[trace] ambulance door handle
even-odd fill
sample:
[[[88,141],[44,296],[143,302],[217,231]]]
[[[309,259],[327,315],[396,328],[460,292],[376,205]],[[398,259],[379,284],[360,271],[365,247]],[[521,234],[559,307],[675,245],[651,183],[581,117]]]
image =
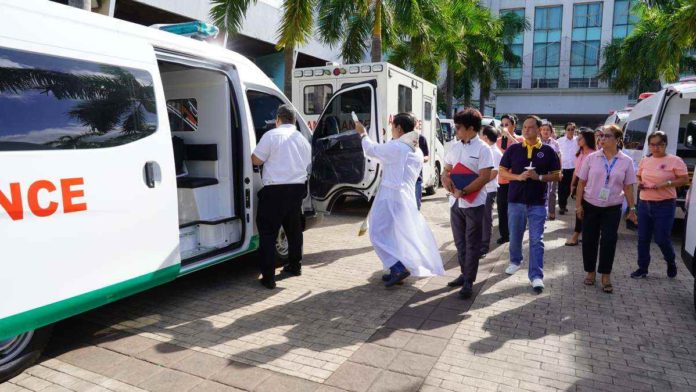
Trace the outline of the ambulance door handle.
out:
[[[144,169],[145,175],[145,179],[146,185],[150,188],[154,188],[155,186],[155,167],[156,163],[151,161],[150,162],[146,162]]]

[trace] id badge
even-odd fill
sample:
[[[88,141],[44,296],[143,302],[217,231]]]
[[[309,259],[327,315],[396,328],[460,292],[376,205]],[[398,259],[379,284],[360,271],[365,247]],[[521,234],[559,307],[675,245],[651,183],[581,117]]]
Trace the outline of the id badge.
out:
[[[608,189],[610,188],[604,187],[600,190],[599,196],[599,200],[606,202],[609,200],[610,190]]]

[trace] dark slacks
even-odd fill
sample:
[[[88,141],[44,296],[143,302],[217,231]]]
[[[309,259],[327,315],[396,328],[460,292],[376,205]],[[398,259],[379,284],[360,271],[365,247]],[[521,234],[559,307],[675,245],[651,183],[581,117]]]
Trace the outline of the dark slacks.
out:
[[[277,237],[282,226],[287,237],[289,249],[288,261],[291,266],[299,266],[302,259],[303,238],[301,217],[303,200],[306,196],[306,185],[302,184],[267,185],[259,191],[258,196],[259,202],[256,221],[260,237],[260,247],[259,251],[260,261],[260,269],[264,279],[273,279],[275,272],[275,248]]]
[[[574,169],[562,169],[562,178],[559,184],[558,189],[558,204],[561,209],[567,209],[567,201],[570,195],[571,191],[571,185]]]
[[[647,271],[650,263],[650,244],[653,239],[660,249],[666,262],[669,264],[675,263],[676,256],[671,239],[673,223],[675,218],[676,200],[670,199],[661,201],[648,201],[640,200],[638,207],[638,264],[641,269]]]
[[[493,206],[495,202],[496,198],[497,192],[489,192],[486,199],[485,208],[483,219],[482,235],[482,239],[481,254],[485,254],[489,252],[490,248],[490,242],[492,234],[492,229],[493,221],[492,217],[493,211]]]
[[[620,205],[605,207],[597,207],[583,200],[582,205],[583,205],[584,215],[582,223],[582,246],[583,260],[585,272],[597,272],[603,274],[610,274],[612,269],[618,237],[618,230],[622,213]],[[597,268],[597,258],[599,252],[599,264]]]
[[[485,205],[467,208],[459,208],[456,202],[451,208],[450,213],[451,225],[462,276],[469,282],[473,283],[476,279],[479,263],[482,241],[482,223],[485,210]]]
[[[498,216],[498,225],[499,229],[500,237],[505,239],[509,239],[508,216],[508,196],[509,184],[500,184],[496,197]]]

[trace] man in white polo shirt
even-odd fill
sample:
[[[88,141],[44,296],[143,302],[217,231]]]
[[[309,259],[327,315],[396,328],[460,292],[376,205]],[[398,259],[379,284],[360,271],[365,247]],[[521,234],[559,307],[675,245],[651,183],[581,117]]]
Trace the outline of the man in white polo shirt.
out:
[[[458,296],[464,299],[470,298],[473,292],[473,284],[476,279],[482,246],[482,231],[487,195],[485,186],[490,180],[493,163],[492,153],[489,147],[478,137],[478,133],[481,128],[482,117],[480,112],[476,109],[468,108],[456,114],[454,120],[457,136],[460,141],[452,146],[445,159],[445,166],[442,178],[443,184],[447,190],[454,194],[450,199],[451,209],[450,213],[451,225],[462,275],[447,285],[451,287],[462,286]]]
[[[275,244],[281,226],[285,229],[289,247],[288,263],[283,270],[291,275],[300,276],[301,270],[303,236],[301,218],[302,203],[307,191],[308,168],[311,162],[311,147],[308,141],[295,127],[296,117],[293,106],[285,104],[277,109],[276,127],[263,135],[252,155],[252,163],[256,166],[263,166],[262,178],[264,186],[258,193],[257,226],[260,237],[260,245],[259,254],[262,277],[260,281],[262,285],[270,289],[275,288]]]
[[[577,152],[579,148],[575,134],[576,127],[575,123],[570,122],[565,125],[565,135],[557,140],[560,147],[560,151],[562,168],[562,178],[558,190],[558,202],[560,210],[559,212],[562,216],[567,210],[567,201],[571,191],[571,183],[575,167],[576,152]]]

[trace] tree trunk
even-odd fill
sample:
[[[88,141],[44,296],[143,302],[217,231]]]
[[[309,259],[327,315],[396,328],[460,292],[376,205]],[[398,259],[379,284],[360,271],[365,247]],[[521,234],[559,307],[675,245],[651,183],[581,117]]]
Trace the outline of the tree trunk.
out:
[[[489,88],[486,86],[480,85],[479,107],[479,111],[480,111],[482,115],[485,115],[485,105],[489,92]]]
[[[371,62],[382,62],[382,0],[375,0],[375,20],[373,28],[372,44],[371,51]]]
[[[68,0],[68,5],[72,7],[79,8],[87,11],[91,11],[91,0]]]
[[[294,63],[294,45],[286,45],[284,49],[284,94],[288,97],[292,97],[292,77],[295,64]]]
[[[452,70],[448,67],[446,76],[445,93],[446,113],[446,118],[453,118],[454,114],[453,112],[454,110],[453,100],[454,94],[454,75]]]

